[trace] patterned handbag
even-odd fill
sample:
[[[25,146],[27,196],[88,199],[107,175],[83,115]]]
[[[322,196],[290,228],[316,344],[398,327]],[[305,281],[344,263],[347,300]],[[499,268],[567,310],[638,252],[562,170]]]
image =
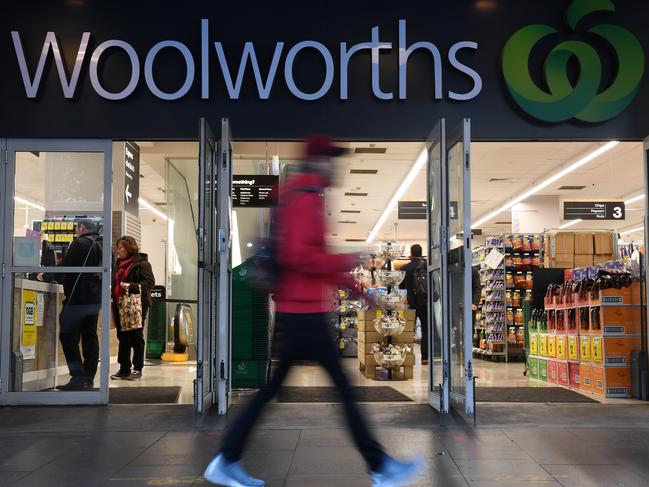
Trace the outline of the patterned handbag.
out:
[[[142,328],[143,326],[141,285],[137,285],[139,293],[135,294],[131,294],[127,288],[124,295],[121,298],[119,304],[120,331],[130,331]]]

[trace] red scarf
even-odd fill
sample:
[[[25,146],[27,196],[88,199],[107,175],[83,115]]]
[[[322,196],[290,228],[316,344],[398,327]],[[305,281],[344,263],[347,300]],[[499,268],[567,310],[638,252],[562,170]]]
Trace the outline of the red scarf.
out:
[[[114,288],[114,298],[118,304],[125,291],[120,284],[125,281],[131,266],[134,262],[136,256],[133,256],[128,259],[118,262],[118,268],[116,274],[116,280]]]

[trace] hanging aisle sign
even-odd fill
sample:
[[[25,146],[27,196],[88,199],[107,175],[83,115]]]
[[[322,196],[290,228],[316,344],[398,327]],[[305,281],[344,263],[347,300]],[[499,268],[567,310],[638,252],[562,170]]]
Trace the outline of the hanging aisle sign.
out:
[[[279,177],[270,175],[234,175],[232,183],[233,207],[254,207],[259,208],[272,207],[277,205],[276,192],[279,186]]]
[[[132,142],[125,142],[124,163],[124,209],[128,212],[137,217],[139,214],[139,201],[140,149],[138,145]]]
[[[424,201],[398,201],[398,219],[409,220],[426,220],[427,216],[427,203]]]
[[[583,200],[563,201],[563,220],[574,220],[578,219],[585,220],[615,220],[620,221],[625,220],[625,204],[623,200],[593,201]]]

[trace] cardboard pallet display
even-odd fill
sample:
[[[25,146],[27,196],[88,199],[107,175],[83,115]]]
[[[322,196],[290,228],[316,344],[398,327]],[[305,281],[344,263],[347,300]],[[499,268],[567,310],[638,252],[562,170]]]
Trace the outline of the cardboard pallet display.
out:
[[[358,357],[359,369],[366,378],[377,379],[379,375],[383,370],[377,363],[372,352],[373,345],[376,343],[387,342],[386,338],[381,335],[375,330],[374,320],[386,311],[378,309],[370,309],[372,310],[359,311],[357,324],[358,330]],[[406,320],[406,326],[404,332],[398,335],[392,336],[392,343],[396,345],[406,345],[413,349],[416,315],[415,310],[403,310],[396,313],[402,313]],[[393,378],[397,380],[413,379],[414,375],[413,367],[414,365],[414,353],[410,352],[403,365],[393,370]]]
[[[577,329],[570,333],[530,331],[530,357],[528,363],[530,376],[535,379],[546,380],[554,384],[594,397],[626,398],[631,396],[631,353],[642,348],[641,339],[641,304],[644,300],[639,283],[634,283],[631,287],[620,289],[609,289],[600,291],[598,296],[592,297],[587,301],[564,306],[560,304],[554,305],[554,310],[576,308]],[[569,313],[564,313],[566,320]]]

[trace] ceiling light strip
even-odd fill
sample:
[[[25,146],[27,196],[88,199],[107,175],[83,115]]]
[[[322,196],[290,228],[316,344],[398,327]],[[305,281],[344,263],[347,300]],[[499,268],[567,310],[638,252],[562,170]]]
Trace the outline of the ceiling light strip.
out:
[[[645,193],[638,195],[629,199],[624,202],[626,206],[636,202],[641,200],[645,198]]]
[[[622,235],[639,232],[644,232],[644,226],[639,226],[641,227],[638,227],[626,230],[620,232],[620,235]]]
[[[25,205],[39,210],[45,212],[46,208],[42,206],[23,198],[18,196],[14,196],[14,200],[19,203],[25,204]]]
[[[576,219],[563,224],[564,225],[559,226],[559,229],[565,229],[573,226],[584,221],[581,219]]]
[[[398,202],[418,175],[427,162],[428,151],[424,148],[415,161],[413,165],[401,184],[390,200],[387,206],[372,229],[366,241],[368,243],[372,243],[380,230],[387,220],[391,213],[395,208]]]
[[[500,213],[509,209],[533,195],[544,189],[563,177],[569,174],[608,151],[620,143],[617,141],[612,141],[607,143],[583,158],[565,168],[533,187],[529,190],[497,209],[480,218],[472,224],[472,228],[476,228],[487,222],[495,217]]]
[[[148,201],[141,197],[139,197],[138,200],[139,204],[143,207],[153,212],[157,215],[162,218],[166,221],[168,220],[168,216],[152,204],[148,202]]]

